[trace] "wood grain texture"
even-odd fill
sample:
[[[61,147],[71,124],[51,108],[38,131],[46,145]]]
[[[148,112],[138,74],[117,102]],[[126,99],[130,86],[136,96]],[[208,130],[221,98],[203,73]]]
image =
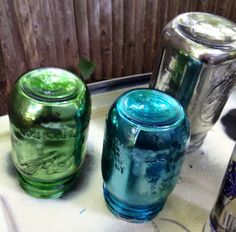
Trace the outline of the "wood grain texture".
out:
[[[156,56],[157,54],[157,53],[161,36],[161,33],[163,29],[166,24],[168,19],[167,18],[167,10],[162,10],[164,9],[168,9],[168,1],[166,1],[158,0],[157,4],[157,9],[155,17],[157,18],[156,36],[155,51]]]
[[[123,42],[124,36],[123,38],[124,22],[124,0],[112,0],[112,37],[113,49],[112,53],[113,67],[113,77],[121,77],[123,69]]]
[[[135,6],[135,16],[134,35],[135,39],[134,50],[133,69],[133,73],[136,74],[142,73],[142,69],[144,61],[144,57],[145,33],[145,20],[146,4],[146,0],[137,0]]]
[[[0,3],[0,25],[1,31],[0,36],[0,40],[2,51],[2,55],[1,59],[5,63],[4,68],[5,66],[5,72],[7,76],[9,84],[12,85],[19,75],[23,73],[28,67],[27,66],[26,57],[24,51],[21,34],[18,26],[17,19],[13,3],[12,1],[2,0]]]
[[[37,44],[35,35],[33,29],[32,20],[32,16],[30,11],[30,7],[27,0],[17,1],[19,0],[14,0],[14,8],[16,13],[18,28],[19,28],[22,42],[25,56],[27,64],[28,67],[33,68],[38,67],[40,66],[40,62]]]
[[[102,48],[101,46],[102,64],[102,76],[104,79],[108,79],[112,78],[112,1],[110,0],[100,0],[100,10],[101,8],[100,15],[100,20],[101,26],[100,24],[101,30],[101,42]]]
[[[236,12],[235,14],[236,10],[236,1],[231,2],[233,1],[231,1],[228,7],[232,9],[231,10],[230,14],[229,19],[236,23]]]
[[[232,9],[231,5],[232,1],[230,0],[224,0],[224,2],[222,2],[218,1],[215,5],[214,12],[217,12],[217,14],[223,16],[227,18],[229,18],[231,14],[231,9]],[[236,13],[235,11],[234,13]]]
[[[6,101],[8,93],[9,83],[8,78],[7,80],[7,75],[5,67],[5,62],[3,56],[3,51],[1,45],[0,48],[0,112],[7,112],[7,101]]]
[[[74,10],[73,0],[65,0],[63,1],[54,0],[50,1],[49,0],[51,12],[52,18],[52,23],[54,31],[54,36],[56,47],[58,63],[58,66],[70,69],[75,70],[77,69],[77,65],[79,61],[79,57],[77,40],[75,23]]]
[[[61,16],[59,2],[55,0],[51,0],[50,2],[49,0],[49,6],[51,14],[51,18],[53,30],[53,39],[55,40],[56,50],[57,63],[58,67],[64,67],[65,65],[65,55],[63,45],[64,45],[63,40],[64,28],[62,14]]]
[[[221,1],[221,0],[121,0],[41,0],[35,1],[31,0],[0,0],[0,26],[1,30],[0,37],[0,59],[1,63],[0,82],[4,88],[9,89],[17,78],[23,73],[33,68],[43,66],[57,66],[79,72],[77,67],[80,57],[88,58],[96,63],[96,69],[89,82],[91,82],[118,77],[152,71],[153,59],[157,53],[161,38],[161,32],[166,24],[172,19],[182,12],[196,11],[214,13],[236,21],[236,1],[230,0]],[[0,96],[1,103],[6,101],[6,94]],[[0,115],[7,112],[1,108]],[[1,89],[2,93],[6,90]]]
[[[158,4],[157,0],[147,0],[146,3],[146,12],[148,12],[148,14],[146,14],[145,23],[145,35],[146,37],[144,49],[144,58],[145,56],[143,67],[143,71],[144,73],[150,71],[148,70],[152,70],[154,54],[155,51],[154,50],[155,42],[157,37],[156,34],[156,30],[157,20],[156,13]]]
[[[76,71],[79,69],[77,68],[79,61],[79,55],[77,39],[75,23],[75,19],[74,14],[75,14],[73,0],[68,0],[60,1],[56,0],[61,3],[60,4],[60,11],[63,16],[62,18],[63,24],[62,36],[63,38],[63,47],[60,48],[63,49],[64,47],[65,61],[65,67],[72,70],[72,71]]]
[[[90,49],[89,38],[89,27],[88,22],[87,5],[87,1],[81,0],[74,0],[74,4],[75,12],[74,10],[75,15],[76,25],[76,29],[78,42],[78,46],[80,57],[90,59],[90,54],[89,47]]]
[[[38,22],[38,26],[36,26],[41,28],[41,30],[37,37],[38,38],[37,44],[39,48],[40,58],[42,56],[41,61],[43,64],[43,66],[57,66],[58,64],[57,48],[56,43],[54,36],[55,34],[53,25],[51,9],[49,3],[49,1],[45,0],[39,0],[40,8],[36,22]],[[34,5],[32,5],[32,8],[34,8]]]
[[[161,39],[161,34],[164,27],[169,21],[168,17],[169,1],[158,0],[157,5],[157,9],[155,17],[157,18],[156,35],[156,39],[154,47],[155,52],[155,56],[157,56],[158,49]]]
[[[100,6],[99,1],[89,0],[87,0],[88,12],[89,31],[90,47],[90,57],[92,61],[96,63],[95,75],[91,76],[93,81],[97,81],[102,79],[102,66],[101,47],[101,39],[100,20]]]
[[[178,11],[178,13],[188,12],[189,10],[190,8],[191,10],[190,4],[192,3],[188,0],[187,1],[185,0],[179,0]]]
[[[206,12],[210,13],[214,13],[214,5],[217,4],[217,1],[216,1],[210,0],[212,1],[208,0],[199,0],[198,2],[197,0],[196,9],[198,11]],[[218,1],[219,2],[223,3],[222,2],[222,1]]]
[[[57,65],[58,61],[57,62],[56,47],[54,41],[53,29],[50,11],[48,1],[42,0],[38,0],[40,1],[29,1],[30,13],[31,11],[32,25],[33,31],[36,41],[37,51],[38,49],[39,60],[40,66],[49,66],[47,65],[53,66]],[[40,13],[44,11],[44,14]]]
[[[134,18],[135,10],[135,5],[136,1],[130,0],[125,0],[124,3],[124,24],[125,22],[124,31],[124,35],[123,54],[123,71],[122,75],[124,76],[131,75],[133,72],[133,67],[134,49],[135,38],[134,35],[134,28],[135,16]]]
[[[180,13],[180,11],[179,7],[181,3],[181,1],[180,0],[176,0],[174,1],[168,1],[168,5],[167,16],[168,21],[173,19],[174,17]],[[188,1],[185,1],[185,5],[187,2]],[[194,2],[193,0],[192,2]]]

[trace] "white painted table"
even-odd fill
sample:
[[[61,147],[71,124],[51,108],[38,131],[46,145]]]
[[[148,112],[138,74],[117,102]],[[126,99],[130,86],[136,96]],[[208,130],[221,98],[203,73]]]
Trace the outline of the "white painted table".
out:
[[[223,130],[220,119],[209,133],[201,149],[193,154],[186,156],[180,182],[170,196],[162,212],[151,222],[143,224],[135,224],[126,222],[117,218],[111,214],[107,208],[103,199],[102,186],[101,166],[100,165],[105,115],[109,107],[116,97],[125,90],[112,91],[114,92],[95,95],[93,97],[93,111],[89,134],[88,143],[87,156],[80,175],[78,179],[76,188],[61,199],[52,200],[36,199],[26,194],[20,187],[16,178],[14,170],[11,163],[10,154],[10,145],[8,117],[4,116],[0,117],[0,155],[1,159],[0,166],[0,232],[94,232],[152,232],[156,231],[165,232],[202,231],[203,225],[207,221],[209,213],[213,205],[218,192],[223,175],[235,143],[227,137]],[[236,91],[234,91],[229,100],[222,114],[223,115],[231,109],[236,107]]]

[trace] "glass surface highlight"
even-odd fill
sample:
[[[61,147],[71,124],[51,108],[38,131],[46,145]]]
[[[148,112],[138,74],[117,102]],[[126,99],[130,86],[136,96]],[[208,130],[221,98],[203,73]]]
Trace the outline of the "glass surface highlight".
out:
[[[102,171],[104,182],[104,196],[108,207],[114,214],[126,220],[133,222],[142,222],[147,221],[156,216],[163,207],[166,201],[168,196],[175,186],[183,163],[184,155],[189,139],[190,134],[188,121],[181,105],[172,97],[160,91],[147,89],[138,89],[129,91],[122,95],[117,100],[112,106],[107,117],[102,158]]]

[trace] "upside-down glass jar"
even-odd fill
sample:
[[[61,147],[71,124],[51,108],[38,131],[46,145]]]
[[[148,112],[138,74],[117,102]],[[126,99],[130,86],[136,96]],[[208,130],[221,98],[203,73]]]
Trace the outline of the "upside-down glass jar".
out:
[[[184,154],[188,144],[190,134],[189,125],[185,112],[179,102],[172,97],[164,93],[157,90],[145,89],[135,89],[127,92],[120,96],[111,107],[107,117],[102,158],[102,171],[104,183],[104,195],[108,208],[117,216],[132,222],[142,222],[147,221],[156,216],[163,207],[166,201],[168,196],[175,186],[179,175],[184,158]]]
[[[163,30],[160,45],[149,86],[165,92],[178,99],[186,111],[189,119],[191,130],[191,138],[188,153],[194,152],[202,145],[207,134],[217,121],[229,97],[236,82],[236,24],[220,16],[215,15],[202,12],[186,12],[174,18]]]
[[[9,107],[10,129],[12,144],[12,152],[11,152],[13,163],[16,168],[18,178],[23,189],[31,195],[36,197],[49,198],[55,198],[59,197],[72,186],[82,164],[85,156],[85,146],[87,135],[88,126],[90,118],[91,104],[90,95],[84,82],[76,75],[63,69],[47,67],[33,70],[22,75],[17,81],[11,91],[9,99]]]

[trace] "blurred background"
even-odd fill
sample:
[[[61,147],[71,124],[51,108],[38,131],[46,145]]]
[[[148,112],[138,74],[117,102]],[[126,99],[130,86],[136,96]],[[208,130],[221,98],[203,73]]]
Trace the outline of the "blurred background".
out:
[[[156,53],[162,29],[170,20],[180,13],[190,11],[199,11],[212,13],[223,16],[233,21],[236,21],[236,1],[231,0],[120,0],[9,0],[0,0],[0,115],[7,114],[7,109],[6,104],[7,98],[7,94],[15,80],[23,73],[33,68],[45,66],[55,66],[64,68],[79,73],[78,64],[80,58],[86,58],[96,63],[96,70],[88,82],[93,82],[136,74],[147,73],[152,71],[153,60]]]

